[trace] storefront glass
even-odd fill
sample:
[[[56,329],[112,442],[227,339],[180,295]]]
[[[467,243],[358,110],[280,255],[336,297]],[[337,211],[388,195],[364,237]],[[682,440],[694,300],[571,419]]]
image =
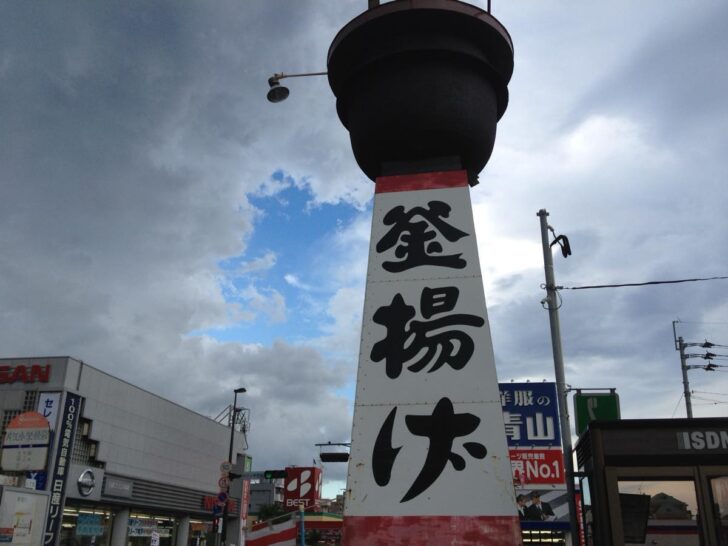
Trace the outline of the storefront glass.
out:
[[[704,542],[698,518],[698,506],[695,482],[689,479],[652,480],[632,479],[618,481],[618,487],[622,503],[622,517],[625,536],[642,534],[646,532],[645,542],[627,540],[627,544],[641,543],[654,544],[678,544],[682,546],[702,546]],[[644,502],[640,502],[639,497],[644,497]],[[645,517],[648,526],[644,529]],[[673,542],[677,538],[680,542]]]
[[[101,508],[67,507],[64,511],[60,546],[110,546],[113,526],[113,511],[109,508]],[[128,521],[126,546],[176,546],[177,520],[169,516],[140,513],[132,513]],[[212,542],[207,543],[201,542],[199,546],[212,546]]]
[[[213,531],[211,522],[206,522],[198,520],[192,520],[190,524],[190,528],[188,542],[188,546],[212,546],[215,544]]]
[[[721,476],[710,479],[713,513],[715,520],[716,531],[718,535],[717,542],[720,546],[728,546],[728,477]]]
[[[100,510],[65,508],[62,523],[60,546],[109,546],[110,542],[111,526],[111,515],[110,511]]]
[[[174,546],[176,535],[176,522],[175,518],[163,516],[156,516],[144,514],[133,513],[129,519],[128,528],[128,539],[127,546]]]

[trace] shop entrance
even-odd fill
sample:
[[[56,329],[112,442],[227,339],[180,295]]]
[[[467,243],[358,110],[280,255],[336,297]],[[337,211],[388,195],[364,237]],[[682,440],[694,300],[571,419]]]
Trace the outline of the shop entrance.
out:
[[[591,423],[587,432],[578,440],[577,451],[579,465],[582,470],[583,528],[587,545],[620,546],[634,544],[649,544],[659,546],[728,546],[728,419],[679,419],[675,420],[640,420]]]

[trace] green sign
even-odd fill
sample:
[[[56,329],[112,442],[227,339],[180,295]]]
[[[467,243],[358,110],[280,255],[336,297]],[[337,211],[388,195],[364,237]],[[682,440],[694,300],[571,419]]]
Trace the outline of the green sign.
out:
[[[581,435],[587,428],[589,422],[595,420],[620,420],[620,415],[619,398],[617,393],[613,391],[606,393],[583,393],[578,390],[574,397],[574,405],[576,417],[576,431],[577,435]]]

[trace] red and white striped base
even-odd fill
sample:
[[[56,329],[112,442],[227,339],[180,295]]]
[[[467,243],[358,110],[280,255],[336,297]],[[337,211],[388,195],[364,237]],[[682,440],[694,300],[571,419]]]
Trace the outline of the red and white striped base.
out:
[[[517,516],[348,516],[344,518],[343,533],[343,543],[347,546],[478,546],[512,546],[522,544],[519,520]]]
[[[275,525],[268,525],[264,524],[254,525],[252,531],[248,533],[245,542],[246,546],[296,546],[297,526],[296,518],[294,516],[291,520]]]

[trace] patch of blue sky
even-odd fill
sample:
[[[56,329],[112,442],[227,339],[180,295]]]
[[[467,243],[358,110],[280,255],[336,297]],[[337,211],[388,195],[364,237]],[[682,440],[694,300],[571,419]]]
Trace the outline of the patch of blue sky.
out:
[[[239,307],[240,316],[232,316],[228,325],[192,332],[191,335],[207,335],[222,341],[269,344],[278,338],[293,343],[302,343],[322,335],[326,325],[333,321],[327,314],[327,302],[339,286],[331,276],[332,265],[344,258],[331,254],[337,251],[334,242],[337,231],[352,222],[361,211],[346,203],[314,205],[314,197],[306,183],[297,183],[280,170],[271,176],[271,182],[257,194],[248,196],[249,201],[259,212],[244,255],[223,258],[218,264],[222,273],[221,292],[226,301]]]

